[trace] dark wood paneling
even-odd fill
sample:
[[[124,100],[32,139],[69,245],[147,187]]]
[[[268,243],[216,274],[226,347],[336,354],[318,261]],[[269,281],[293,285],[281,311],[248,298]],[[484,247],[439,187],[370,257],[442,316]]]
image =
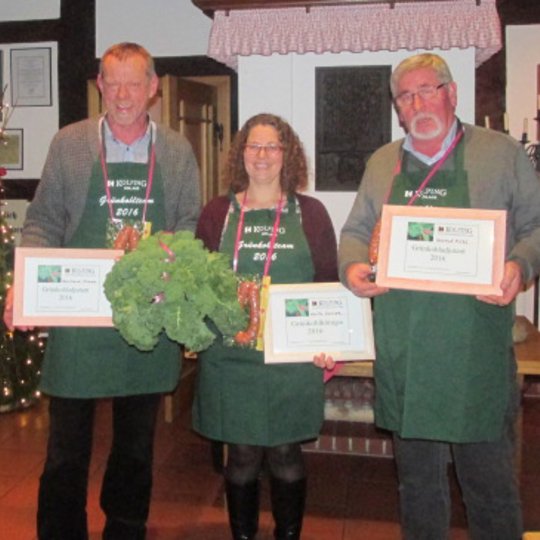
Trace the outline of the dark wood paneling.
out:
[[[392,104],[389,89],[391,70],[390,66],[334,66],[316,68],[315,73],[315,115],[316,135],[315,168],[316,172],[315,187],[317,191],[357,191],[361,179],[368,159],[375,150],[391,140],[391,116]]]
[[[44,41],[53,41],[58,43],[59,101],[59,124],[63,126],[86,116],[86,79],[90,76],[94,67],[95,45],[95,0],[62,0],[60,20],[40,20],[9,22],[0,22],[0,43],[30,43]]]
[[[61,20],[6,22],[0,23],[0,43],[29,43],[43,41],[58,41],[59,105],[59,123],[61,127],[87,117],[87,80],[96,77],[99,63],[95,56],[95,0],[61,0]],[[233,77],[232,92],[232,109],[233,119],[237,116],[237,105],[236,74],[229,68],[205,56],[156,58],[156,69],[159,74],[171,74],[180,76],[211,75],[229,74]],[[7,198],[33,198],[38,179],[24,180],[3,180],[4,194]]]
[[[60,127],[87,117],[86,92],[86,81],[95,74],[95,0],[61,0],[61,26],[62,30],[59,35],[59,73]]]
[[[298,7],[304,7],[307,11],[312,7],[363,4],[387,4],[392,7],[399,3],[409,3],[420,2],[424,3],[445,1],[447,0],[192,0],[193,4],[209,16],[213,16],[214,11],[225,11],[241,9],[272,9]],[[475,0],[479,2],[482,0]]]
[[[503,115],[506,108],[506,98],[505,94],[506,82],[506,52],[504,48],[479,67],[476,71],[476,123],[483,126],[485,116],[489,116],[491,129],[503,130]],[[533,24],[540,24],[540,0],[497,0],[497,7],[501,21],[503,36],[504,41],[505,35],[504,29],[506,25]]]
[[[63,126],[86,116],[86,81],[93,69],[95,50],[95,0],[62,0],[60,20],[37,20],[0,23],[0,43],[29,43],[46,41],[58,42],[58,58],[59,124]],[[23,180],[3,180],[4,194],[6,198],[32,198],[38,182],[37,178]]]

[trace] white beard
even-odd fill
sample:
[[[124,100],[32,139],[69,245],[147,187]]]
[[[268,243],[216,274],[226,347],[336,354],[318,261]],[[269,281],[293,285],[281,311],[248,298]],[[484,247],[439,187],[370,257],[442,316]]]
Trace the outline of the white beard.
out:
[[[440,136],[443,131],[443,125],[440,119],[434,113],[419,112],[412,120],[410,126],[410,133],[413,138],[417,140],[426,141],[432,140]],[[418,122],[422,121],[424,120],[430,120],[434,124],[433,128],[427,131],[418,129]]]

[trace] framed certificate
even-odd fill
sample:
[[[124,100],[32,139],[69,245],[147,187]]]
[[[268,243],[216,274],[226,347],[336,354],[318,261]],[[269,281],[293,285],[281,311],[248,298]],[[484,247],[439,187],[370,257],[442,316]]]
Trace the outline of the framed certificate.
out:
[[[112,313],[110,304],[104,294],[103,285],[106,276],[114,264],[124,253],[120,250],[96,249],[72,249],[26,248],[17,247],[15,252],[14,299],[14,326],[80,326],[84,327],[97,326],[112,326]]]
[[[0,143],[0,164],[5,168],[9,170],[22,170],[24,165],[23,154],[23,129],[6,129],[3,133],[3,137]]]
[[[52,106],[52,94],[51,89],[52,85],[51,68],[51,48],[45,47],[33,48],[11,49],[11,81],[12,103],[13,107],[19,107]]]
[[[504,270],[506,224],[506,210],[493,210],[383,205],[381,231],[376,278],[377,285],[392,288],[477,295],[502,295],[500,285]]]
[[[309,284],[270,285],[268,307],[265,321],[264,338],[265,363],[312,362],[314,354],[325,353],[332,355],[335,360],[371,360],[375,359],[371,306],[369,299],[357,297],[339,283],[307,283]]]

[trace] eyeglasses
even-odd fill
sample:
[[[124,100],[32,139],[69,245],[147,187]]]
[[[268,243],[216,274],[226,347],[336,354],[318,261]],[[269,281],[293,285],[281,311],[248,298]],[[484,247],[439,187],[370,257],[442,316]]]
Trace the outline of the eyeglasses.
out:
[[[262,149],[266,152],[266,154],[272,157],[277,155],[279,152],[283,151],[284,147],[282,145],[273,143],[265,144],[267,145],[252,143],[247,143],[244,147],[246,153],[250,155],[258,155]]]
[[[438,85],[426,85],[419,88],[417,92],[404,92],[398,95],[395,99],[396,103],[401,107],[406,106],[410,106],[413,102],[416,95],[424,102],[432,100],[436,97],[438,90],[444,86],[449,83],[442,83]]]

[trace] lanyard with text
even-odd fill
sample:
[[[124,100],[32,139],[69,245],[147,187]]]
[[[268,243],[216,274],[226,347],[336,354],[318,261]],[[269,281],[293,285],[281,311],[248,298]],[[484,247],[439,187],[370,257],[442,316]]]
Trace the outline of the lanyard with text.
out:
[[[422,192],[444,163],[455,148],[462,137],[464,132],[461,128],[444,153],[431,169],[407,203],[407,206],[412,205],[418,198]],[[380,216],[373,229],[368,252],[369,261],[372,271],[371,280],[373,280],[376,269],[380,237],[381,220]],[[393,179],[401,173],[402,162],[402,158],[400,157],[393,172]],[[386,195],[384,203],[386,203],[390,197],[393,185],[393,181]]]
[[[100,129],[100,159],[104,182],[106,196],[111,222],[119,221],[114,216],[113,205],[109,181],[108,170],[105,155],[105,143],[101,135],[102,129]],[[155,145],[152,139],[149,150],[150,150],[149,166],[144,205],[143,210],[142,219],[143,225],[146,221],[146,214],[150,195],[152,187],[155,165]]]
[[[283,195],[281,195],[279,203],[276,210],[276,215],[266,258],[263,274],[263,278],[268,276],[272,257],[280,223],[281,214],[284,206]],[[236,233],[235,246],[234,244],[233,270],[236,272],[238,268],[238,260],[241,241],[242,240],[245,211],[247,196],[247,190],[246,190],[243,197],[238,225]]]
[[[262,351],[264,347],[263,339],[264,331],[265,317],[268,304],[268,297],[269,287],[271,280],[269,272],[275,245],[278,233],[281,216],[283,210],[284,204],[283,194],[282,194],[276,210],[276,214],[273,226],[272,233],[266,257],[260,293],[259,304],[260,308],[259,319],[259,325],[257,335],[256,349]],[[233,265],[233,270],[237,272],[240,246],[242,240],[247,196],[247,189],[243,197],[237,230],[234,248]]]

